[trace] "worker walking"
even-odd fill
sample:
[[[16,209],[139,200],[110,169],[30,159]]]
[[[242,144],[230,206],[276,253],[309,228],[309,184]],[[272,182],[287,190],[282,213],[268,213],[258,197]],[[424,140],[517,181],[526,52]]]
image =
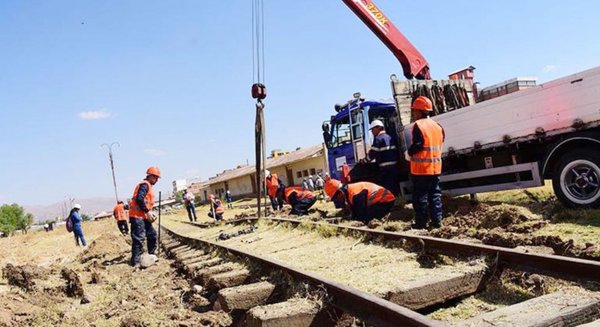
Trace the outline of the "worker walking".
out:
[[[82,229],[82,218],[79,212],[81,208],[80,204],[75,204],[70,212],[69,219],[71,220],[72,226],[75,242],[77,246],[85,246],[87,245]]]
[[[273,174],[268,170],[265,171],[266,179],[266,185],[267,193],[271,201],[271,204],[274,211],[281,210],[283,206],[283,202],[278,199],[277,194],[278,190],[283,189],[285,186],[279,178],[277,174]]]
[[[441,227],[442,214],[441,191],[439,184],[442,167],[442,153],[445,136],[443,128],[436,122],[428,117],[432,112],[432,103],[430,99],[423,96],[418,96],[412,104],[413,114],[416,119],[412,132],[412,141],[405,154],[405,159],[410,162],[410,168],[411,178],[413,185],[413,205],[415,212],[415,222],[412,228],[419,229],[423,229],[427,227],[427,222],[430,218],[429,228],[437,228]]]
[[[213,218],[217,221],[221,221],[223,218],[222,216],[224,212],[224,209],[221,201],[212,194],[209,195],[210,205],[210,210],[208,214],[209,217]]]
[[[308,213],[308,209],[313,206],[317,199],[315,195],[312,191],[307,190],[303,190],[302,187],[286,187],[279,190],[279,194],[287,204],[288,202],[292,207],[290,214],[300,215],[304,215]]]
[[[133,193],[129,206],[129,212],[131,228],[132,246],[132,250],[131,265],[135,267],[139,265],[141,255],[143,251],[143,243],[147,240],[147,246],[148,254],[155,254],[157,246],[157,234],[152,224],[156,219],[155,215],[151,211],[154,206],[154,197],[153,187],[157,182],[161,175],[159,168],[153,165],[146,170],[147,177],[137,185]]]
[[[385,127],[382,121],[376,119],[371,122],[370,129],[374,137],[373,143],[367,155],[366,161],[373,161],[377,164],[378,170],[378,176],[377,183],[390,191],[396,196],[400,193],[400,185],[399,187],[400,177],[398,163],[398,153],[396,141],[385,131]]]
[[[226,199],[228,209],[233,209],[232,200],[232,196],[230,190],[227,190],[226,193],[225,197]]]
[[[190,222],[195,221],[197,221],[194,202],[195,198],[193,194],[194,193],[189,192],[186,190],[184,190],[183,195],[184,205],[185,205],[188,216]]]
[[[118,201],[113,210],[113,215],[117,223],[118,228],[122,234],[123,236],[128,235],[129,231],[127,220],[127,214],[126,216],[125,206],[123,201]]]
[[[395,197],[391,192],[383,187],[373,183],[365,182],[352,183],[347,185],[342,184],[339,180],[329,179],[325,184],[325,191],[332,200],[337,208],[342,208],[349,207],[352,213],[352,219],[361,221],[366,224],[373,219],[380,219],[386,216],[391,210],[394,205]]]

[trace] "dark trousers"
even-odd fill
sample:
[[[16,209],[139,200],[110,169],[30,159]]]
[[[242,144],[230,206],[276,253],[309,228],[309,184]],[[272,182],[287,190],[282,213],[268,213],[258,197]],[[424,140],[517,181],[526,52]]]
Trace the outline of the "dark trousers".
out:
[[[208,214],[209,217],[213,218],[218,221],[222,220],[222,213],[215,213],[214,218],[213,215],[212,211],[209,211]]]
[[[395,166],[391,166],[389,167],[385,167],[379,168],[379,176],[377,184],[385,188],[391,192],[397,197],[400,192],[400,185],[399,187],[400,180],[399,169]]]
[[[296,203],[292,204],[292,209],[290,213],[293,214],[299,215],[303,215],[308,213],[308,209],[313,206],[317,199],[316,200],[316,197],[311,199],[306,198],[296,202]]]
[[[283,207],[283,200],[276,197],[270,197],[271,203],[271,205],[274,211],[279,210],[281,210]]]
[[[123,235],[127,235],[129,233],[129,229],[128,224],[126,220],[118,220],[117,223],[118,227],[120,231]]]
[[[73,229],[74,238],[77,246],[80,246],[80,243],[82,246],[86,246],[87,244],[81,228],[81,226],[74,226]]]
[[[368,219],[367,222],[373,219],[380,219],[387,215],[390,212],[394,205],[394,204],[393,200],[392,202],[387,202],[377,203],[372,205],[367,208],[367,215]]]
[[[442,219],[441,189],[439,185],[440,179],[440,175],[411,175],[411,179],[413,184],[413,205],[415,212],[415,222],[416,226],[422,228],[426,227],[427,222],[430,218],[432,224],[440,224]]]
[[[157,246],[157,234],[151,223],[145,219],[132,217],[130,219],[131,227],[132,247],[132,251],[131,264],[134,265],[139,263],[141,255],[143,251],[143,244],[146,239],[147,241],[147,248],[149,254],[155,254]]]
[[[190,222],[198,220],[196,219],[196,215],[195,208],[194,204],[189,204],[185,206],[187,207],[186,208],[189,220],[190,220]]]

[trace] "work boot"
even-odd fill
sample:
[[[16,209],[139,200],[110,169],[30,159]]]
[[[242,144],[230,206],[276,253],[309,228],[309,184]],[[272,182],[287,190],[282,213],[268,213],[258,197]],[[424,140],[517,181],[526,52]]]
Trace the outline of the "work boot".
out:
[[[431,229],[435,229],[443,227],[442,226],[440,222],[433,222],[429,223],[429,225],[430,230]]]
[[[414,223],[412,224],[411,225],[411,229],[420,230],[426,229],[426,226],[424,225]]]

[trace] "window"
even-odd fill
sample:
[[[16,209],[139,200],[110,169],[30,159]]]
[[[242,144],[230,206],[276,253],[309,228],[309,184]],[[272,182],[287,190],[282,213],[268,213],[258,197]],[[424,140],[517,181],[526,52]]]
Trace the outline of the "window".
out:
[[[315,175],[316,174],[316,170],[313,168],[311,168],[310,171],[310,175]]]
[[[350,133],[350,128],[348,119],[347,117],[339,122],[335,122],[332,135],[331,142],[333,148],[338,147],[345,144],[349,144],[351,142]]]
[[[301,171],[297,171],[296,176],[298,178],[302,178],[302,172]]]
[[[302,171],[303,177],[307,177],[308,175],[308,171],[306,170],[304,170]]]

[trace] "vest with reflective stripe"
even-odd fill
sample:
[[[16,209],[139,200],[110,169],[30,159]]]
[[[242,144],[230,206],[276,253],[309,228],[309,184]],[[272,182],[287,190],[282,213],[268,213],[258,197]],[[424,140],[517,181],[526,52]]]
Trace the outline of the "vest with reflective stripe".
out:
[[[415,123],[422,133],[424,142],[422,151],[414,154],[411,158],[410,166],[412,175],[440,175],[442,170],[443,130],[441,126],[429,118],[417,120]]]
[[[266,186],[268,195],[272,198],[276,197],[276,192],[279,187],[278,179],[278,175],[276,174],[271,174],[271,178],[266,178]]]
[[[154,207],[154,195],[153,191],[152,186],[148,181],[144,180],[136,186],[129,204],[129,213],[130,217],[141,218],[146,219],[147,215],[138,205],[136,199],[140,185],[144,183],[148,185],[148,191],[144,199],[147,208],[150,210]]]
[[[290,197],[292,193],[296,193],[296,199],[299,201],[305,199],[311,199],[315,197],[314,193],[308,190],[304,190],[300,187],[286,187],[284,193],[286,202],[289,203],[289,197]]]
[[[113,212],[114,216],[117,221],[121,221],[126,220],[126,215],[125,211],[124,204],[117,204],[114,208]]]
[[[224,213],[224,209],[220,200],[219,199],[215,199],[213,200],[213,204],[215,212],[215,213],[220,214]]]
[[[348,197],[348,201],[352,206],[354,203],[354,197],[366,189],[368,191],[367,198],[367,207],[379,203],[395,202],[395,196],[388,190],[376,184],[368,182],[359,182],[357,183],[349,184],[347,187]]]

